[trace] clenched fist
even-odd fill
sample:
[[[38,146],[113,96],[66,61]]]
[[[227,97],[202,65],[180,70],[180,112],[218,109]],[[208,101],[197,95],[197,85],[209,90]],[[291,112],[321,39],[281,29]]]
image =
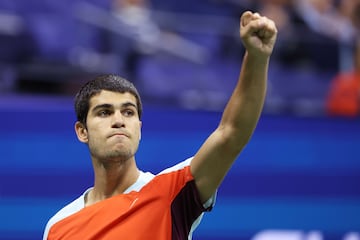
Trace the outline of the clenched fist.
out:
[[[242,14],[240,21],[240,36],[245,47],[247,51],[250,55],[262,56],[266,57],[271,55],[276,41],[277,33],[277,29],[274,22],[270,19],[257,13],[252,13],[251,11],[247,11]]]

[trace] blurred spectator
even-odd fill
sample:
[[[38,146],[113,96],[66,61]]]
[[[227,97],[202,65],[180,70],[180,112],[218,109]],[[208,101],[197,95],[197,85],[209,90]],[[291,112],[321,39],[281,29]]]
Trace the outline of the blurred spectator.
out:
[[[352,21],[357,31],[357,34],[360,34],[360,0],[357,0],[357,4],[355,6],[352,10]]]
[[[137,81],[138,75],[137,77],[139,62],[142,56],[153,53],[156,49],[154,49],[155,44],[159,39],[160,31],[156,23],[153,21],[149,7],[149,4],[147,0],[112,0],[112,14],[121,22],[124,29],[129,35],[128,37],[120,36],[113,33],[109,33],[109,51],[117,54],[123,61],[122,74],[133,81]]]
[[[132,81],[138,81],[137,86],[142,87],[138,79],[139,67],[143,58],[149,55],[163,53],[198,64],[202,64],[207,58],[207,51],[203,46],[187,39],[179,34],[167,30],[163,30],[154,19],[153,15],[153,9],[151,9],[150,2],[146,0],[112,0],[110,18],[108,18],[108,26],[102,26],[107,31],[103,34],[104,52],[113,54],[117,57],[119,73],[123,76]]]
[[[354,63],[354,67],[352,71],[339,73],[332,81],[327,102],[327,111],[329,115],[349,116],[353,117],[360,114],[360,38],[357,42],[355,50],[353,56]]]
[[[306,45],[306,47],[312,55],[315,63],[323,69],[332,71],[333,70],[338,71],[344,69],[343,61],[347,59],[346,54],[350,51],[347,51],[356,37],[356,31],[352,19],[353,15],[352,11],[359,1],[355,0],[303,0],[301,1],[293,1],[296,12],[309,29],[309,31],[304,36],[310,40],[310,45]],[[342,56],[345,52],[345,57]]]
[[[268,16],[274,20],[277,26],[279,32],[278,35],[278,42],[275,48],[274,54],[273,58],[279,63],[286,66],[299,66],[304,65],[304,62],[307,62],[309,58],[307,52],[304,48],[304,37],[299,37],[299,33],[306,29],[298,20],[292,6],[292,0],[258,0],[257,3],[258,4],[257,9],[262,15]]]
[[[221,0],[221,3],[233,4],[234,19],[239,15],[238,8],[240,12],[246,10],[258,11],[262,14],[273,18],[279,28],[278,40],[273,57],[274,61],[285,67],[313,69],[318,70],[337,72],[339,64],[339,57],[338,44],[336,39],[319,31],[312,26],[316,24],[312,21],[312,16],[319,15],[324,12],[326,8],[325,3],[333,7],[330,0],[304,0],[300,1],[290,0],[255,0],[245,4],[241,1]],[[223,56],[243,55],[241,53],[232,51],[234,45],[239,45],[235,38],[230,38],[227,36],[223,36],[222,45]]]
[[[339,0],[337,4],[334,0],[303,0],[301,1],[294,1],[297,11],[309,27],[316,32],[320,33],[324,35],[342,42],[347,42],[352,41],[355,35],[355,30],[351,19],[352,15],[351,11],[359,0]]]

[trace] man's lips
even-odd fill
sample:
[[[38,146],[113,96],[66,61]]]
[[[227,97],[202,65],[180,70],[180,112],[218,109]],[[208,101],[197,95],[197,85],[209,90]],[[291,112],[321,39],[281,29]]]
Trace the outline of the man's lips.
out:
[[[129,137],[129,135],[127,133],[123,132],[116,132],[111,134],[110,133],[109,138],[111,137],[118,136],[122,136]]]

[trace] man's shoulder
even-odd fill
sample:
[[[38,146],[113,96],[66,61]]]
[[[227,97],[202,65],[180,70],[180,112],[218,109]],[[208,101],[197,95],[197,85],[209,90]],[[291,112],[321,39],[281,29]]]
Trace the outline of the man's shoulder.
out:
[[[164,173],[168,173],[170,172],[179,170],[184,168],[190,165],[191,161],[194,158],[192,157],[189,158],[171,167],[166,169],[159,173],[159,175]]]
[[[145,186],[158,176],[163,174],[168,173],[179,170],[187,166],[189,166],[191,161],[192,157],[191,157],[171,167],[165,169],[159,173],[155,175],[154,174],[150,172],[146,172],[140,171],[140,174],[136,182],[127,189],[123,192],[125,193],[128,193],[132,191],[134,191],[138,192]]]

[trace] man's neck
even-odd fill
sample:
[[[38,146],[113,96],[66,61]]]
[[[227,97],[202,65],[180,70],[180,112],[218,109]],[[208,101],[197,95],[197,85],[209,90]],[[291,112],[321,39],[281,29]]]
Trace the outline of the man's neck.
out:
[[[105,166],[101,164],[94,165],[95,179],[94,188],[90,191],[88,193],[85,198],[85,205],[88,206],[116,195],[123,193],[127,189],[133,184],[135,183],[138,178],[140,173],[136,165],[135,160],[130,160],[120,163],[116,163],[109,165]]]

